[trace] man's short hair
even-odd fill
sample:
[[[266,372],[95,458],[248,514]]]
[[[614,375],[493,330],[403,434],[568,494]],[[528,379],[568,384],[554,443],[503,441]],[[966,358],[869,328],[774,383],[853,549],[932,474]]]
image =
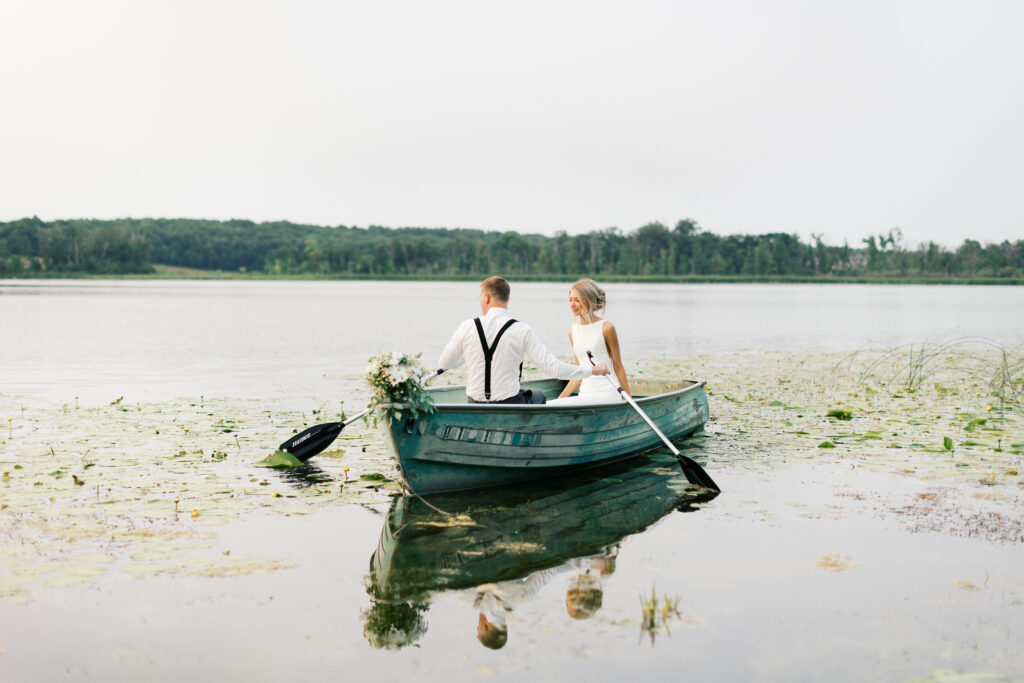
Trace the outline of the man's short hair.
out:
[[[489,624],[486,628],[478,628],[478,639],[485,647],[495,650],[503,648],[507,642],[508,636],[507,627],[500,627]]]
[[[510,285],[504,278],[497,276],[493,276],[488,278],[481,283],[481,289],[489,293],[494,298],[500,301],[508,303],[510,296]]]

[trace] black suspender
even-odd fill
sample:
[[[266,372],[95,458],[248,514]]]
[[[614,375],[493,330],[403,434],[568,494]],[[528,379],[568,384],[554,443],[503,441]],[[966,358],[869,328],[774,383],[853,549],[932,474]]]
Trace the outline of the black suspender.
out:
[[[488,345],[480,318],[475,318],[474,320],[482,348],[484,353],[485,363],[484,391],[485,395],[485,400],[489,401],[491,393],[491,366],[493,355],[502,336],[506,330],[518,321],[514,319],[510,319],[501,327],[494,340],[493,344]]]

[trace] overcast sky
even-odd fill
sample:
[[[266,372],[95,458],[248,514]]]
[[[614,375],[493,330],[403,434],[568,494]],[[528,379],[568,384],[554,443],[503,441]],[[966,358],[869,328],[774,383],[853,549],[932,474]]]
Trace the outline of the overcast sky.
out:
[[[655,219],[670,226],[688,216],[717,234],[789,232],[838,244],[901,227],[908,245],[930,239],[953,247],[968,236],[985,242],[1024,239],[1024,1],[839,1],[575,2],[223,0],[4,0],[0,5],[0,219],[134,216],[276,219],[327,225],[461,227],[546,233],[577,233],[614,226],[628,231]]]

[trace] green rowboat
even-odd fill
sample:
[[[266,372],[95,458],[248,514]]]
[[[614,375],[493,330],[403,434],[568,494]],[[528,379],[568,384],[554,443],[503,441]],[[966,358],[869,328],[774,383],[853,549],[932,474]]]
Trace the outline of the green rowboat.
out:
[[[629,458],[662,446],[661,440],[626,401],[608,404],[571,406],[476,404],[468,403],[464,385],[428,388],[437,411],[413,417],[406,404],[384,405],[394,411],[392,420],[385,420],[386,442],[410,491],[423,495],[508,485],[560,475]],[[637,403],[669,439],[678,440],[702,429],[710,413],[703,381],[685,380],[674,381],[642,380],[630,383]],[[546,379],[522,382],[523,389],[543,390],[548,397],[558,396],[565,384],[562,380]]]

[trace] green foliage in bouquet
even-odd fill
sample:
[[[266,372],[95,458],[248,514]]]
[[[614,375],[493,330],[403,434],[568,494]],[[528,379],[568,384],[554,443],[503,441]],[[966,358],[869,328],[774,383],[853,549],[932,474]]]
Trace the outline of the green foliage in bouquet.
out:
[[[415,418],[421,413],[434,413],[433,398],[424,390],[423,379],[429,374],[419,361],[419,354],[409,356],[396,351],[376,355],[370,359],[364,378],[371,390],[372,396],[369,406],[372,409],[382,405],[389,417],[396,418],[396,411],[390,406],[401,403]],[[373,410],[371,414],[376,417],[379,411]]]

